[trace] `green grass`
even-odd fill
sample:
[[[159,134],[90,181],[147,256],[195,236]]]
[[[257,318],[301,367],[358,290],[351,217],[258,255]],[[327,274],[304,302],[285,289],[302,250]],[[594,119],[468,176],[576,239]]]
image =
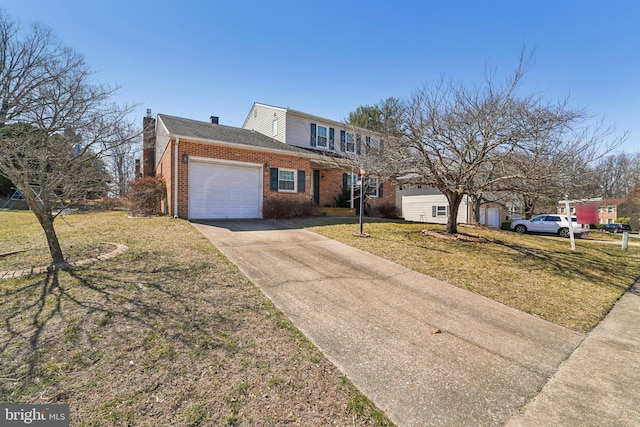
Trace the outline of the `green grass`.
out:
[[[64,252],[80,258],[84,252],[94,253],[101,241],[125,244],[130,249],[122,255],[82,267],[0,281],[0,401],[12,403],[69,403],[74,426],[111,425],[271,425],[296,424],[313,426],[334,425],[387,425],[388,419],[370,402],[354,406],[350,401],[363,401],[358,392],[321,353],[247,278],[186,221],[169,218],[131,219],[122,213],[73,214],[55,222]],[[31,250],[0,257],[0,271],[48,264],[45,236],[31,212],[0,212],[0,254],[23,249]]]
[[[460,226],[461,233],[485,238],[480,241],[467,241],[438,237],[445,227],[436,225],[377,220],[366,218],[364,231],[371,234],[370,239],[352,236],[358,227],[357,220],[331,219],[312,219],[295,221],[291,223],[380,256],[409,268],[495,300],[552,322],[580,332],[589,331],[604,317],[619,298],[640,277],[640,248],[631,246],[628,252],[622,252],[620,245],[605,244],[594,240],[616,240],[601,233],[591,233],[589,238],[576,239],[576,251],[571,253],[569,239],[518,234],[506,231]],[[437,232],[431,234],[422,233],[425,229]]]

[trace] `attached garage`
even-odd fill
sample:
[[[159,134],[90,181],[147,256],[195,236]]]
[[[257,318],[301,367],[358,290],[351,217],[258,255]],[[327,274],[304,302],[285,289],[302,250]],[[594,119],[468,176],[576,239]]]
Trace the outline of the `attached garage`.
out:
[[[236,162],[213,161],[201,158],[189,158],[188,195],[188,219],[257,218],[261,218],[262,198],[262,164],[255,164]]]

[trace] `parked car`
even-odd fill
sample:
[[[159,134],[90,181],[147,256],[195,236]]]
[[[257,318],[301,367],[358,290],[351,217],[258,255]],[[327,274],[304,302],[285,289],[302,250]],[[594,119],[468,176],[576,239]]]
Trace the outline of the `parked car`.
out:
[[[608,223],[610,224],[605,224],[599,227],[598,229],[603,232],[617,233],[621,233],[625,231],[630,232],[631,228],[629,224],[613,223]]]
[[[528,233],[535,233],[556,234],[562,237],[570,237],[568,217],[555,214],[542,214],[530,219],[515,220],[510,224],[511,229],[521,234]],[[587,231],[582,225],[577,223],[576,217],[572,217],[572,222],[574,234],[579,235]]]

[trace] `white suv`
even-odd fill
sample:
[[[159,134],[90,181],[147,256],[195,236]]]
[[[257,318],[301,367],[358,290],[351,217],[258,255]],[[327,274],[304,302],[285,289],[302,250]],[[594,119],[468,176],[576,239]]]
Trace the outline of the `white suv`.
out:
[[[569,225],[567,217],[555,214],[542,214],[528,220],[518,220],[514,221],[510,224],[511,229],[521,234],[529,232],[536,233],[556,234],[562,237],[569,237]],[[572,217],[572,222],[574,234],[582,234],[584,231],[582,225],[577,223],[576,217]]]

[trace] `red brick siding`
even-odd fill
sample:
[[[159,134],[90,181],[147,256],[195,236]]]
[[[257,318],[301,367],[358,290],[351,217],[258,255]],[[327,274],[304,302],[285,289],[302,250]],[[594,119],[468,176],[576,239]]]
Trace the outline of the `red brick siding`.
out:
[[[321,178],[324,174],[324,178],[320,184],[320,206],[333,206],[335,203],[335,197],[342,192],[344,171],[335,169],[332,170],[320,171]],[[383,204],[395,204],[395,197],[396,186],[390,181],[388,181],[383,184],[383,198],[371,197],[366,200],[373,207]]]
[[[305,187],[304,192],[290,193],[270,191],[270,177],[268,168],[263,168],[263,199],[274,197],[281,199],[300,200],[309,200],[312,176],[309,159],[302,157],[283,155],[246,149],[193,142],[186,140],[180,140],[178,148],[178,159],[182,158],[183,152],[191,156],[257,164],[268,164],[269,168],[274,167],[305,171]],[[188,163],[178,161],[178,216],[182,218],[188,218]],[[170,211],[173,212],[173,204]]]
[[[165,178],[167,199],[164,213],[168,213],[173,216],[174,211],[173,188],[172,169],[173,161],[174,143],[172,140],[167,146],[159,162],[155,172],[155,177],[161,177]]]
[[[182,218],[188,218],[188,164],[181,161],[183,153],[191,156],[266,165],[273,167],[305,171],[305,188],[304,192],[289,193],[270,190],[270,173],[268,168],[263,168],[263,200],[274,198],[285,200],[307,201],[311,199],[311,194],[313,175],[309,158],[251,150],[246,149],[180,140],[178,148],[178,212],[178,216]],[[167,184],[167,202],[169,215],[174,215],[174,202],[173,198],[174,184],[172,173],[174,162],[175,139],[171,139],[158,165],[156,175],[164,177]],[[319,171],[326,178],[320,182],[320,206],[333,205],[335,197],[342,191],[342,176],[344,171],[335,169]],[[395,203],[395,186],[390,182],[385,182],[383,188],[383,198],[370,198],[369,202],[373,208],[381,203]]]
[[[335,203],[335,197],[342,192],[343,180],[343,171],[341,170],[331,169],[333,170],[321,170],[320,173],[321,178],[320,185],[320,195],[319,206],[333,206]],[[321,179],[323,175],[325,179]]]

